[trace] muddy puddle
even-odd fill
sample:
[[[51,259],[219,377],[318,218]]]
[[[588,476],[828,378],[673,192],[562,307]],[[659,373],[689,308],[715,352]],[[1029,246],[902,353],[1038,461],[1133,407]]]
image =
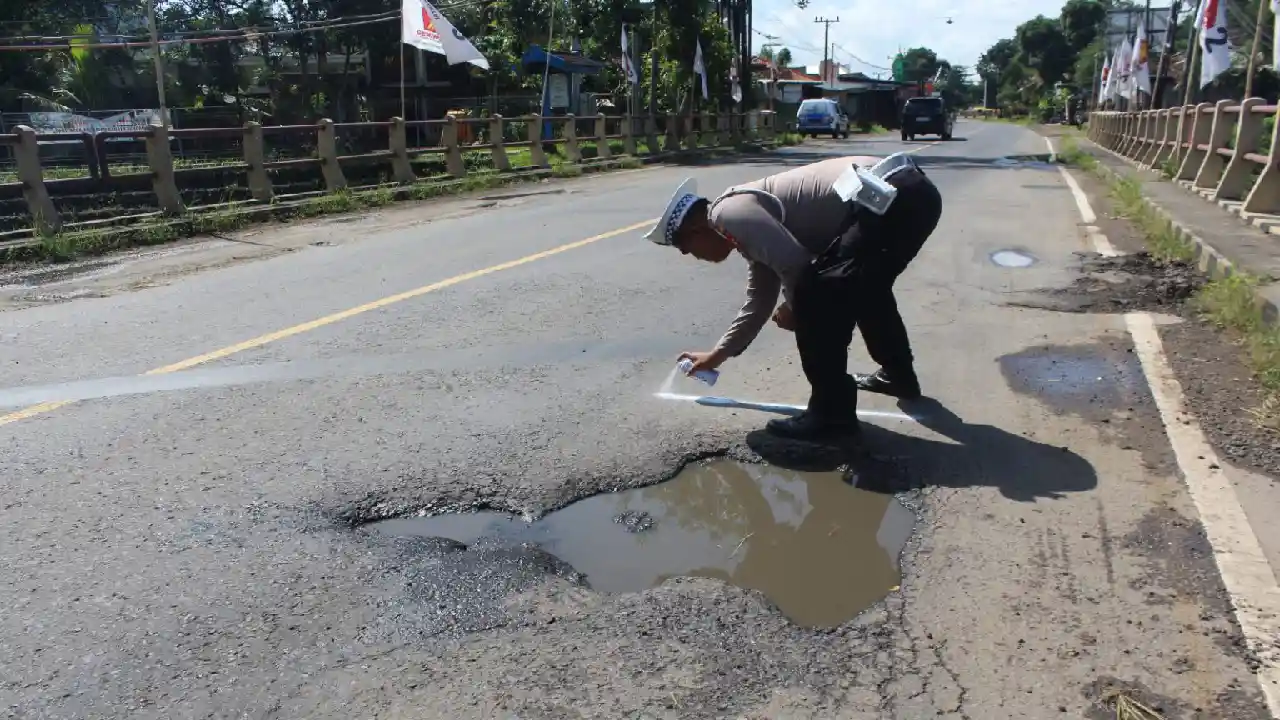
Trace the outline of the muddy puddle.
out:
[[[890,496],[854,489],[837,473],[802,473],[723,460],[689,467],[670,481],[643,488],[589,497],[531,523],[503,513],[485,512],[385,520],[366,527],[376,533],[402,537],[440,537],[463,543],[534,544],[581,572],[592,589],[608,593],[640,592],[676,577],[707,577],[763,593],[790,621],[805,627],[830,627],[845,623],[899,585],[898,556],[913,530],[914,514]]]

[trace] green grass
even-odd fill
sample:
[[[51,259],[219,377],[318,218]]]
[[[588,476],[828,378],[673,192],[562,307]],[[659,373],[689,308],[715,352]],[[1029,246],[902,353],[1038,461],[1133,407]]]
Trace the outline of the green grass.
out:
[[[1196,312],[1221,329],[1228,331],[1236,337],[1251,368],[1265,392],[1262,406],[1250,410],[1259,425],[1280,432],[1280,326],[1266,323],[1256,299],[1256,291],[1262,280],[1237,270],[1228,276],[1212,279],[1192,298],[1191,305]],[[1195,262],[1196,249],[1182,237],[1170,223],[1145,202],[1140,181],[1130,175],[1116,178],[1101,173],[1096,159],[1068,138],[1059,157],[1061,161],[1091,172],[1108,184],[1110,200],[1117,214],[1133,223],[1141,232],[1149,252],[1160,261]]]

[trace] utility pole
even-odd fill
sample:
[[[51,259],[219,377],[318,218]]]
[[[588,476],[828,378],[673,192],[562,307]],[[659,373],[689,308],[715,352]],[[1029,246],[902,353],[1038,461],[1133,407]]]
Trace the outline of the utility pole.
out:
[[[1265,18],[1268,9],[1268,2],[1259,2],[1254,35],[1252,41],[1251,52],[1248,60],[1246,81],[1243,98],[1247,99],[1252,97],[1252,92],[1257,58],[1259,53]],[[1280,41],[1277,37],[1273,42]]]
[[[1169,56],[1174,50],[1178,26],[1178,18],[1181,6],[1181,0],[1173,0],[1164,39],[1164,45],[1157,68],[1157,84],[1154,90],[1151,104],[1153,108],[1163,107],[1163,98],[1165,86],[1165,74],[1169,67]]]
[[[829,39],[829,29],[831,24],[839,22],[839,18],[830,19],[823,17],[817,17],[814,22],[824,24],[824,42],[823,47],[824,51],[823,68],[824,82],[834,82],[834,79],[826,79],[830,69],[830,53],[831,51]]]
[[[659,28],[657,16],[658,4],[655,0],[652,5],[651,60],[649,91],[649,101],[648,114],[656,117],[656,82],[659,66],[657,41]]]
[[[165,81],[163,63],[161,56],[155,13],[155,0],[148,0],[147,5],[148,20],[151,50],[153,54],[154,68],[158,96],[159,110],[162,126],[168,129],[169,123],[167,113],[165,95]]]

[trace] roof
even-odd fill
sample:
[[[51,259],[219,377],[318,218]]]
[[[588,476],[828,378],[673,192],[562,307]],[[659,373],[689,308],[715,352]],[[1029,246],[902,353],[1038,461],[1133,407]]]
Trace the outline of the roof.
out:
[[[776,72],[778,81],[815,82],[821,82],[821,78],[816,75],[811,75],[797,69],[788,67],[779,67],[770,59],[757,56],[752,58],[752,69],[767,72]]]
[[[592,75],[597,74],[605,67],[606,63],[578,55],[562,53],[549,53],[537,45],[531,45],[522,57],[520,63],[523,67],[549,65],[552,70],[566,73]]]

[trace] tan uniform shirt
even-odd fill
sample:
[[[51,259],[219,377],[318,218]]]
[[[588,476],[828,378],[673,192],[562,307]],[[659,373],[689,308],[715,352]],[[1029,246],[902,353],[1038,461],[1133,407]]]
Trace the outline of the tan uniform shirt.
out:
[[[812,259],[831,245],[847,220],[848,206],[832,189],[832,185],[852,162],[869,167],[880,159],[870,157],[852,156],[828,160],[797,168],[730,189],[744,188],[762,190],[775,196],[781,201],[782,208],[770,199],[753,193],[733,195],[713,204],[708,216],[712,225],[735,241],[739,251],[749,262],[746,301],[716,347],[736,356],[747,348],[773,314],[780,289],[787,304],[792,304],[796,282]]]

